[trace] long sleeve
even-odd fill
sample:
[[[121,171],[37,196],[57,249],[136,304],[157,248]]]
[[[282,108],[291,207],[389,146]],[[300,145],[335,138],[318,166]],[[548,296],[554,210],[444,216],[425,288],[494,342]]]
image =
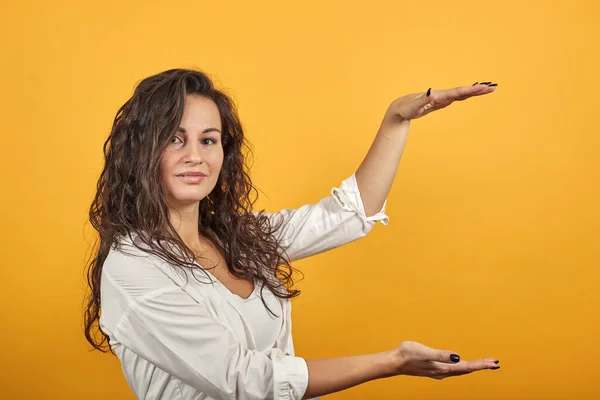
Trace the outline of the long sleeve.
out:
[[[293,261],[314,255],[338,247],[367,235],[378,220],[386,226],[390,219],[385,213],[385,203],[380,211],[371,217],[366,215],[354,174],[342,182],[340,186],[332,189],[331,196],[326,197],[314,204],[305,205],[297,209],[285,209],[277,213],[270,214],[270,218],[273,224],[282,224],[276,234],[285,251],[285,255],[289,261]]]
[[[207,307],[193,298],[161,271],[143,259],[129,261],[129,265],[121,263],[118,270],[113,266],[124,257],[117,254],[103,274],[103,310],[102,327],[111,335],[111,343],[117,343],[177,379],[214,399],[280,399],[284,400],[301,399],[308,385],[308,370],[304,359],[283,354],[279,348],[267,353],[249,349],[236,338],[232,332],[210,313]]]

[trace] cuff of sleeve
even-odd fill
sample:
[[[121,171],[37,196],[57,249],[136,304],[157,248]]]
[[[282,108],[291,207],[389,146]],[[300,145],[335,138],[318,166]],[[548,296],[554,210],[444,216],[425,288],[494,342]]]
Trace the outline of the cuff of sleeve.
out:
[[[380,211],[374,215],[367,218],[362,199],[354,173],[353,175],[343,181],[339,188],[333,188],[331,193],[334,199],[339,206],[344,209],[353,211],[362,217],[365,222],[380,222],[386,226],[389,222],[389,218],[385,213],[385,208],[388,200],[386,200]]]
[[[271,355],[274,365],[274,391],[275,399],[296,400],[302,399],[308,387],[308,368],[306,362],[303,358],[284,355],[280,349],[274,349]]]

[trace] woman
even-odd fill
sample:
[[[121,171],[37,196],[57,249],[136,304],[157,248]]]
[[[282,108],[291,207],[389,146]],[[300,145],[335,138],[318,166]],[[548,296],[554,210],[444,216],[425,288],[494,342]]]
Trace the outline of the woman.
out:
[[[246,171],[244,133],[232,101],[201,72],[181,69],[167,71],[143,80],[117,114],[109,137],[104,146],[105,164],[90,211],[90,221],[100,236],[99,247],[89,265],[88,280],[91,291],[85,316],[86,338],[97,349],[105,351],[107,345],[120,359],[126,379],[139,399],[292,399],[311,398],[339,391],[373,379],[404,374],[440,378],[486,369],[498,369],[496,360],[459,361],[459,355],[449,351],[435,350],[415,342],[404,342],[395,349],[375,354],[329,359],[306,360],[295,356],[291,333],[291,299],[300,293],[292,288],[292,261],[332,249],[366,235],[378,220],[386,225],[385,204],[404,147],[410,121],[462,99],[493,92],[496,85],[489,82],[443,91],[408,95],[395,100],[388,109],[374,143],[357,171],[318,203],[276,213],[254,212],[255,190]]]

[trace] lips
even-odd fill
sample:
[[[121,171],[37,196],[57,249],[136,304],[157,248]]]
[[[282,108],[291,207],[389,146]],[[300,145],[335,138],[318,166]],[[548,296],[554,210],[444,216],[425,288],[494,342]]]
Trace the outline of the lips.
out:
[[[199,184],[204,181],[205,177],[205,175],[200,173],[200,174],[196,173],[194,174],[188,173],[184,173],[186,174],[182,174],[176,175],[180,180],[189,184]]]
[[[198,172],[183,172],[185,173],[178,174],[175,176],[182,177],[205,177],[206,175],[206,174]]]

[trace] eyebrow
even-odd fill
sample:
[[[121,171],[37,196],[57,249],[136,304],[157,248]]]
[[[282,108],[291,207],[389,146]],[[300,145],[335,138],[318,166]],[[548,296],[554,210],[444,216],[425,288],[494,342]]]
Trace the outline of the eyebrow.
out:
[[[218,129],[214,127],[204,129],[201,133],[203,134],[211,132],[215,132],[215,131],[220,133],[222,132]],[[178,127],[178,132],[184,133],[184,134],[188,132],[182,127]]]

